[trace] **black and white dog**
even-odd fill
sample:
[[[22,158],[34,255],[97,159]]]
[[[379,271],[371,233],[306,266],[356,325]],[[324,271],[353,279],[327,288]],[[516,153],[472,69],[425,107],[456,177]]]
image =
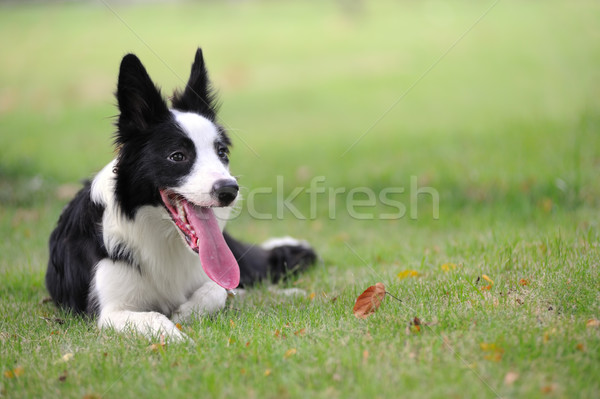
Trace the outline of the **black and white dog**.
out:
[[[211,314],[223,308],[230,290],[240,286],[248,286],[264,278],[277,280],[314,263],[317,255],[307,243],[289,238],[270,240],[259,247],[241,243],[222,232],[227,217],[238,197],[239,185],[228,169],[230,140],[224,128],[217,123],[215,98],[210,85],[201,50],[197,49],[189,81],[183,92],[175,92],[170,109],[138,58],[132,54],[126,55],[121,62],[116,95],[120,112],[115,137],[117,156],[83,187],[62,213],[49,241],[50,255],[45,284],[57,305],[75,312],[97,316],[99,326],[138,332],[148,336],[163,334],[171,340],[185,337],[174,325],[195,316]]]

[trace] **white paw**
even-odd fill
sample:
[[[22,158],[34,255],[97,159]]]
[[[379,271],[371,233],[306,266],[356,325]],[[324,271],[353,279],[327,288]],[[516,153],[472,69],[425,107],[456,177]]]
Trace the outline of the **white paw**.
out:
[[[121,332],[125,332],[129,331],[143,335],[150,339],[155,339],[164,336],[167,341],[183,341],[188,337],[180,331],[171,320],[161,313],[155,312],[114,311],[111,312],[102,312],[99,318],[98,324],[100,328],[113,328],[117,331]]]
[[[215,283],[211,281],[206,283],[196,290],[193,295],[174,312],[172,319],[176,322],[182,322],[186,321],[193,316],[199,316],[210,315],[222,310],[225,306],[228,295],[226,290]]]
[[[309,249],[311,248],[310,244],[304,240],[299,240],[289,236],[284,236],[286,237],[282,237],[272,238],[267,240],[261,244],[261,248],[267,250],[271,250],[278,247],[287,246],[296,246],[304,248]]]

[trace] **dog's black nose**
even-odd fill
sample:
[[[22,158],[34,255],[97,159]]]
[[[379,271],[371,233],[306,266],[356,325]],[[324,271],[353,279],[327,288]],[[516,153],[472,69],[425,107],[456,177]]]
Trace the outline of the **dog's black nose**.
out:
[[[223,179],[215,182],[212,189],[211,195],[219,201],[219,206],[227,206],[231,204],[236,198],[238,194],[239,187],[236,181],[231,179]]]

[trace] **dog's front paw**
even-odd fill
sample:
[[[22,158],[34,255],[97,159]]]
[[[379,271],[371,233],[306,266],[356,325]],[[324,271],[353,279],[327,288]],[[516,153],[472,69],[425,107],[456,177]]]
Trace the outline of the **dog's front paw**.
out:
[[[264,242],[261,246],[264,250],[268,251],[269,273],[273,282],[279,281],[304,270],[315,263],[317,259],[317,255],[313,248],[305,240],[298,240],[291,237],[282,237],[280,238],[273,238]]]
[[[126,332],[128,331],[140,334],[152,340],[162,337],[168,341],[173,342],[179,342],[184,341],[189,338],[184,334],[163,314],[156,312],[115,311],[106,311],[101,313],[98,322],[99,328],[111,328],[117,331]]]
[[[211,281],[206,283],[196,290],[189,300],[181,305],[173,314],[172,319],[175,322],[184,322],[188,320],[193,316],[198,316],[211,315],[224,308],[225,306],[228,294],[226,290],[215,283]]]

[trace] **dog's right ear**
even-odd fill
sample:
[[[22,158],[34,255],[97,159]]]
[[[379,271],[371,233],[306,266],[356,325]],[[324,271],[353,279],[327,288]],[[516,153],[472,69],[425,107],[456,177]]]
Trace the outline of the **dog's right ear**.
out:
[[[169,115],[168,107],[160,92],[159,88],[155,86],[138,57],[133,54],[127,54],[121,62],[116,95],[120,112],[118,123],[119,130],[117,141],[121,143],[126,139],[122,136],[127,131],[141,131],[146,129],[152,125],[168,119]]]
[[[173,108],[185,112],[195,112],[205,117],[214,122],[216,117],[218,106],[215,93],[210,83],[201,48],[197,48],[189,79],[183,92],[175,91],[172,101]]]

